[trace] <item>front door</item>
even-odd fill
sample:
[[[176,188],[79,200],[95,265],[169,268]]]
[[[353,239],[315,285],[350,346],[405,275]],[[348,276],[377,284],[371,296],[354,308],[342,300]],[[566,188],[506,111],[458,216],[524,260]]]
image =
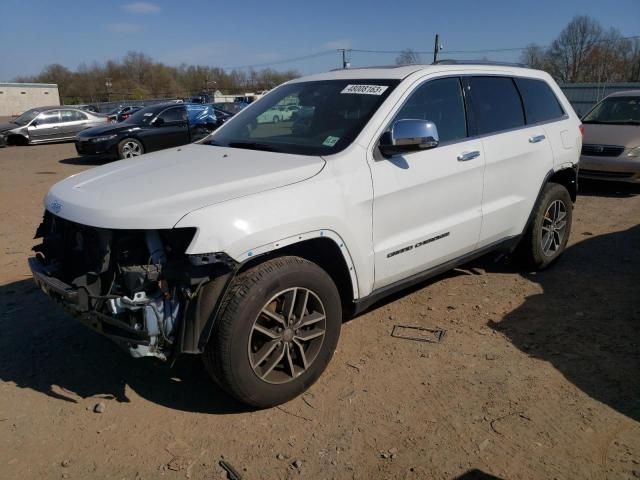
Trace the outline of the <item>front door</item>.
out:
[[[438,129],[440,144],[434,148],[384,158],[376,147],[371,163],[374,189],[373,216],[373,244],[375,260],[375,275],[374,290],[383,287],[422,271],[430,269],[474,250],[478,242],[482,219],[482,201],[483,173],[485,164],[482,143],[480,139],[470,139],[464,98],[461,80],[455,76],[427,81],[416,88],[396,115],[394,121],[402,119],[420,119],[433,121]]]
[[[50,141],[58,138],[60,127],[60,114],[59,110],[51,110],[40,113],[28,127],[29,137],[30,141],[37,142]]]
[[[144,141],[147,151],[158,150],[183,145],[189,143],[189,130],[186,110],[184,106],[174,106],[166,109],[158,115],[152,124],[152,128],[146,132],[146,137]]]

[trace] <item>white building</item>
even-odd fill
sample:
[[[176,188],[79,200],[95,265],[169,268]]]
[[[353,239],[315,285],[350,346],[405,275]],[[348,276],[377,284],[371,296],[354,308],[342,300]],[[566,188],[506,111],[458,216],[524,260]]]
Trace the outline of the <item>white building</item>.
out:
[[[6,117],[19,115],[25,111],[35,107],[45,106],[60,105],[59,93],[57,84],[23,83],[6,83],[0,82],[0,116]]]

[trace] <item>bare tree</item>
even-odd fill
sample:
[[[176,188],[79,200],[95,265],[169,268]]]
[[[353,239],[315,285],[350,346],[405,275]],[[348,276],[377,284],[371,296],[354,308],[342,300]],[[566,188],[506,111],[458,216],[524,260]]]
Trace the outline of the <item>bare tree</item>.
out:
[[[526,48],[522,53],[520,59],[521,63],[530,68],[537,69],[543,69],[547,68],[548,62],[547,54],[546,50],[542,47],[536,44],[529,44]]]
[[[592,77],[593,73],[585,69],[588,57],[603,39],[603,29],[597,20],[587,16],[575,16],[562,31],[557,39],[552,42],[549,51],[550,65],[553,73],[561,82],[573,82],[584,81],[588,77]]]
[[[397,65],[401,65],[418,64],[422,62],[420,55],[416,52],[411,49],[403,49],[400,54],[396,57],[395,62]]]

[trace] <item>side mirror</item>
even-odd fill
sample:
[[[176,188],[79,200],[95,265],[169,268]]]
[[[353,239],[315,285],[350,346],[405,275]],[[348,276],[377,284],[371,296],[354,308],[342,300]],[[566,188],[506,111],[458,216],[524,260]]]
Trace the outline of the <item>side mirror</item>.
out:
[[[155,127],[160,127],[164,125],[165,123],[164,119],[159,117],[153,120],[152,125]]]
[[[36,126],[38,125],[38,121],[37,120],[33,120],[29,126],[37,127]]]
[[[379,143],[379,147],[382,153],[386,156],[390,156],[406,152],[428,149],[437,147],[439,143],[439,138],[436,125],[431,121],[412,119],[397,120],[392,126],[390,131],[382,135]]]

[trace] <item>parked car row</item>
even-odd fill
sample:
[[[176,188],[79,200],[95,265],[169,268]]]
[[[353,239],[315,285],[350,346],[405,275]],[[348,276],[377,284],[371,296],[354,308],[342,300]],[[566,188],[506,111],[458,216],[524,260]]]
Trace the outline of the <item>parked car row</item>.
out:
[[[77,152],[81,155],[102,155],[115,156],[120,159],[135,157],[153,151],[187,144],[204,138],[226,121],[231,115],[209,105],[184,103],[180,104],[171,103],[154,105],[140,109],[123,121],[85,130],[78,135],[75,142]]]
[[[134,157],[147,152],[186,144],[204,138],[230,118],[232,114],[206,104],[166,103],[146,107],[128,106],[116,109],[108,114],[96,114],[77,108],[53,106],[29,110],[10,122],[0,125],[0,146],[8,145],[22,145],[75,140],[77,152],[81,155],[106,155],[115,156],[120,159]]]

